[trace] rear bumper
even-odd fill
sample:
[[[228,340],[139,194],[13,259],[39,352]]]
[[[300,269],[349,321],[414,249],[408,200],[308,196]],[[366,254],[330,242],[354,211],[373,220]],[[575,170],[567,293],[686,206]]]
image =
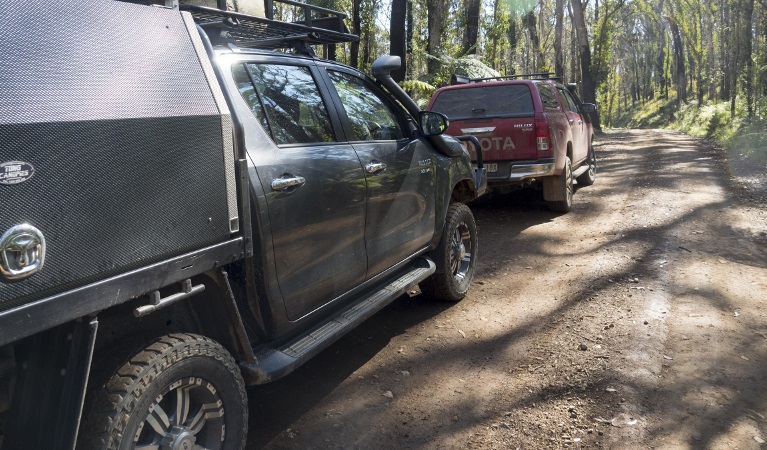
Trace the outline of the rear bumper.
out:
[[[489,169],[493,163],[497,164],[497,172],[488,172],[488,184],[513,184],[522,182],[529,179],[555,175],[555,163],[553,158],[544,158],[544,159],[525,161],[487,161],[484,166]]]

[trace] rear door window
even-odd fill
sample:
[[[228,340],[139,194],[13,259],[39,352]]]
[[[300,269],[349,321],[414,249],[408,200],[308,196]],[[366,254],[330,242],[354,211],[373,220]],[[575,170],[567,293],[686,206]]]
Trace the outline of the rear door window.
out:
[[[266,131],[270,133],[275,143],[279,145],[322,143],[336,141],[326,107],[323,101],[316,83],[308,67],[272,64],[249,64],[233,67],[233,74],[240,93]]]
[[[560,105],[557,99],[553,89],[548,84],[542,83],[538,83],[537,87],[540,94],[543,105],[545,109],[554,110],[561,110]]]
[[[443,91],[435,100],[431,109],[444,114],[450,119],[457,120],[484,117],[522,117],[534,115],[534,108],[531,93],[527,84],[510,84],[506,85],[483,86]]]
[[[344,107],[350,122],[353,135],[350,140],[357,141],[388,140],[397,140],[404,137],[398,118],[392,110],[362,79],[340,72],[331,70],[327,72],[334,85]]]
[[[559,93],[567,107],[568,111],[580,114],[579,109],[575,101],[572,97],[569,92],[564,89],[559,88]]]

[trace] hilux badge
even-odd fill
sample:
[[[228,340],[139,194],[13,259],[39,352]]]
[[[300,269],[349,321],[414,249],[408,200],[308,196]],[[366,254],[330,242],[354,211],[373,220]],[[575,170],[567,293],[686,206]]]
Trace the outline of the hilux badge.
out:
[[[9,280],[17,280],[26,278],[38,272],[42,267],[45,259],[46,245],[43,234],[36,228],[28,224],[13,226],[0,237],[0,274]]]
[[[12,161],[8,162],[0,163],[0,185],[12,185],[24,182],[30,179],[34,173],[34,168],[30,163],[19,161]]]

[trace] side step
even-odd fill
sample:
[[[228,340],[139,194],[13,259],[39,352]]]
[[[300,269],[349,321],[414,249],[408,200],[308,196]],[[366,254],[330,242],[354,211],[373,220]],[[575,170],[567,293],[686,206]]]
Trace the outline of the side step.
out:
[[[368,318],[405,293],[412,287],[429,277],[436,269],[434,262],[426,258],[419,258],[408,272],[388,284],[374,291],[337,313],[326,321],[278,348],[267,348],[256,351],[256,362],[241,362],[240,367],[248,384],[263,384],[277,379],[290,373]]]
[[[590,169],[590,165],[588,163],[584,163],[571,173],[574,180]]]

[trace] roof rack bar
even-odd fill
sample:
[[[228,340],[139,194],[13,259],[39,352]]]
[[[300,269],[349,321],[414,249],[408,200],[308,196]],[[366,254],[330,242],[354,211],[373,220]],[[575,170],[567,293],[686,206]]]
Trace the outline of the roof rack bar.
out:
[[[275,0],[280,3],[300,7],[307,11],[316,11],[325,13],[331,15],[339,16],[342,18],[346,18],[347,16],[345,13],[333,10],[318,6],[296,1],[290,0]]]
[[[306,45],[329,44],[358,41],[359,37],[349,32],[344,22],[345,14],[316,6],[290,0],[269,0],[270,5],[276,1],[304,8],[304,17],[302,21],[294,22],[285,22],[197,5],[185,4],[180,5],[180,9],[191,13],[196,23],[205,30],[214,45],[233,44],[245,48],[277,49],[294,47],[294,42],[303,41]],[[324,16],[311,18],[313,12],[318,12]],[[273,15],[273,11],[266,11],[267,16]]]
[[[538,72],[540,73],[517,74],[511,75],[476,78],[470,78],[454,74],[451,80],[451,84],[465,84],[477,82],[497,80],[507,80],[523,78],[523,79],[544,80],[552,80],[563,81],[563,76],[552,76],[557,74],[553,72]]]
[[[472,82],[501,79],[531,78],[536,78],[549,79],[553,75],[557,75],[553,72],[536,72],[538,73],[519,74],[500,76],[480,78],[475,78],[471,79]]]

